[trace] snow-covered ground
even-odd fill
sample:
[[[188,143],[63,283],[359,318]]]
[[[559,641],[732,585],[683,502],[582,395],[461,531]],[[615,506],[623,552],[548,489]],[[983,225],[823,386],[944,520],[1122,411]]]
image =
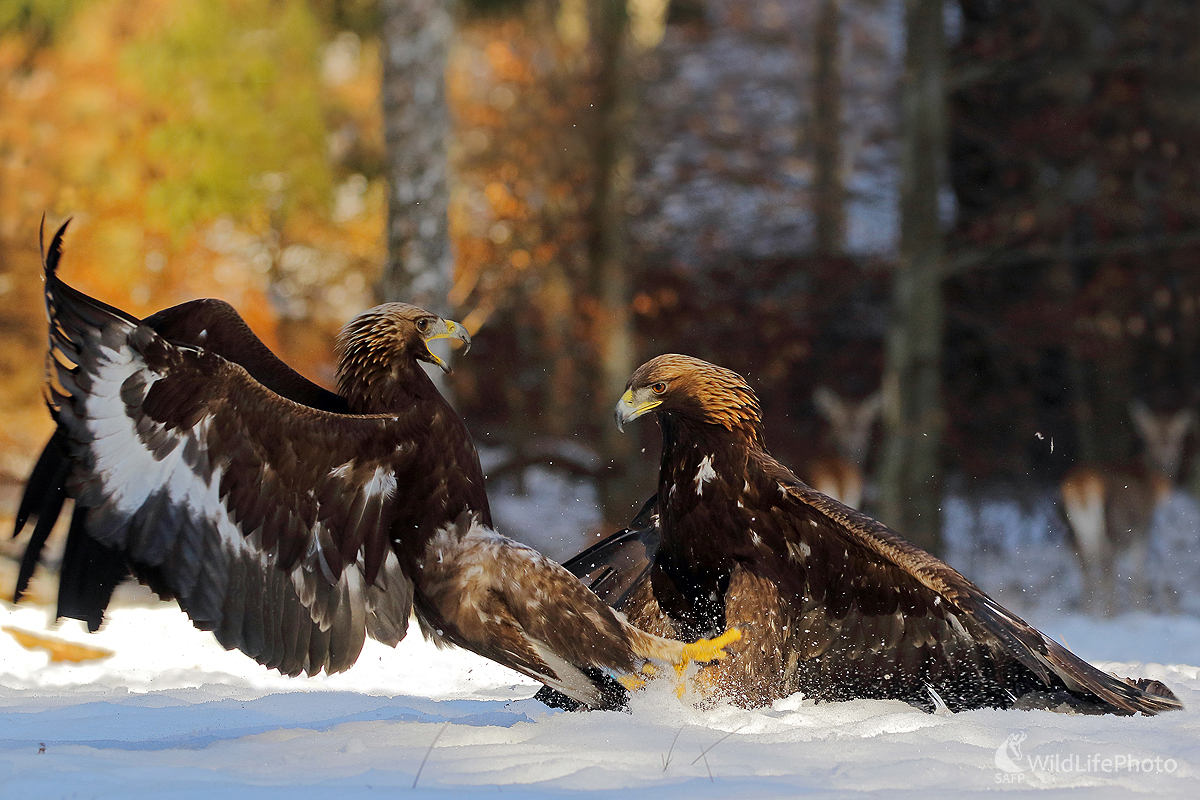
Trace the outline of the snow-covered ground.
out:
[[[670,683],[654,684],[634,698],[630,713],[569,714],[553,711],[530,699],[537,685],[506,669],[459,650],[437,650],[414,633],[394,651],[370,641],[357,666],[338,676],[293,680],[265,670],[238,653],[224,651],[171,605],[117,608],[103,631],[89,637],[73,623],[63,623],[58,635],[115,651],[107,660],[77,664],[49,663],[46,652],[25,650],[8,635],[0,635],[0,798],[150,798],[373,797],[397,791],[463,797],[518,792],[537,796],[651,794],[658,798],[886,795],[949,798],[985,792],[1087,787],[1089,797],[1114,797],[1136,792],[1194,798],[1200,786],[1200,628],[1200,620],[1133,615],[1105,623],[1077,616],[1034,618],[1047,632],[1066,639],[1080,654],[1122,674],[1160,678],[1178,693],[1189,709],[1153,718],[1085,717],[1038,711],[983,711],[930,716],[899,703],[871,701],[815,705],[794,697],[757,712],[722,706],[702,710],[677,698]],[[0,610],[0,624],[38,632],[49,623],[45,608],[8,606]]]
[[[1200,797],[1200,616],[1140,613],[1099,621],[1073,610],[1078,580],[1044,502],[950,499],[947,504],[947,541],[953,562],[1033,623],[1089,660],[1124,676],[1160,678],[1182,698],[1187,710],[1155,717],[1083,717],[1040,711],[984,711],[929,716],[900,703],[871,701],[816,705],[795,697],[754,712],[722,705],[705,709],[677,698],[671,681],[655,683],[633,698],[630,713],[570,714],[554,711],[531,699],[538,686],[514,672],[460,650],[436,650],[414,631],[395,651],[370,641],[355,667],[340,676],[290,679],[264,669],[238,653],[224,651],[171,604],[119,606],[101,633],[88,636],[76,622],[64,622],[54,634],[114,652],[104,660],[79,664],[51,663],[45,650],[28,650],[0,632],[0,798],[175,798],[374,797],[395,793],[464,797],[513,793],[540,797],[641,795],[670,798],[898,796],[934,800],[997,791],[1120,796]],[[578,485],[537,474],[529,498],[499,498],[507,532],[530,539],[587,526],[591,499]],[[1181,496],[1159,521],[1155,536],[1181,576],[1191,575],[1198,506]],[[45,633],[52,622],[46,607],[0,605],[0,626]],[[549,515],[532,513],[530,505],[568,510]]]

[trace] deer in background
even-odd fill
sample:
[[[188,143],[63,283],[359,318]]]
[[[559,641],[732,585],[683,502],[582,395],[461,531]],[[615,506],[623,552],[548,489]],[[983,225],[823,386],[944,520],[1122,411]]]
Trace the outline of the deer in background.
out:
[[[816,458],[809,462],[806,477],[813,488],[851,507],[860,508],[864,489],[864,466],[871,442],[872,428],[881,411],[881,396],[878,391],[858,402],[845,400],[828,387],[820,386],[813,393],[814,406],[829,425],[829,433],[837,454]]]
[[[1130,600],[1137,604],[1149,598],[1145,571],[1150,529],[1156,509],[1169,497],[1178,476],[1186,437],[1195,423],[1195,413],[1189,408],[1171,413],[1156,413],[1137,400],[1129,407],[1135,430],[1144,447],[1142,463],[1127,467],[1080,466],[1068,473],[1061,485],[1062,506],[1071,530],[1073,542],[1083,575],[1085,608],[1112,616],[1116,610],[1115,564],[1118,557],[1127,551],[1131,553]]]

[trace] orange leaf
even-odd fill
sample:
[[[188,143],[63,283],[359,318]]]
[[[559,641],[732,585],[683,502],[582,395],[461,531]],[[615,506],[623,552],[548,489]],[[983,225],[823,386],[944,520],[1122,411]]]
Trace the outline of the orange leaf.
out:
[[[56,662],[66,661],[75,662],[80,662],[105,658],[113,655],[113,651],[101,648],[91,647],[44,635],[29,632],[10,626],[0,626],[0,629],[10,634],[19,644],[28,649],[42,648],[49,652],[51,661]]]

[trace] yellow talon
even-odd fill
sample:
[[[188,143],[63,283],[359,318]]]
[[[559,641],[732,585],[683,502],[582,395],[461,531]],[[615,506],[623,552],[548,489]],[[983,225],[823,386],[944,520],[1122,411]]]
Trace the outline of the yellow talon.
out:
[[[627,674],[618,676],[617,677],[618,682],[626,689],[631,692],[640,690],[647,685],[647,681],[642,679],[635,675]]]
[[[690,643],[664,639],[641,631],[635,628],[629,628],[635,652],[643,658],[651,658],[673,664],[678,678],[677,693],[681,698],[685,691],[684,673],[691,662],[707,662],[725,659],[728,655],[724,648],[742,639],[740,629],[730,628],[721,635],[711,639],[703,639]],[[618,680],[627,690],[635,691],[644,687],[648,680],[658,674],[658,669],[648,662],[642,664],[638,674],[618,676]]]
[[[652,664],[646,661],[639,669],[638,674],[632,674],[616,676],[616,679],[629,691],[637,691],[642,689],[649,683],[647,682],[658,674],[658,669]]]
[[[712,639],[702,639],[684,646],[681,656],[681,660],[674,665],[678,680],[676,688],[677,697],[682,698],[686,690],[684,674],[690,662],[705,662],[725,659],[728,655],[724,648],[740,640],[742,635],[738,628],[729,628],[721,635]]]
[[[702,639],[684,646],[681,662],[676,665],[677,672],[681,673],[690,661],[703,662],[725,659],[728,655],[723,648],[740,640],[742,635],[738,628],[730,628],[721,635],[712,639]]]

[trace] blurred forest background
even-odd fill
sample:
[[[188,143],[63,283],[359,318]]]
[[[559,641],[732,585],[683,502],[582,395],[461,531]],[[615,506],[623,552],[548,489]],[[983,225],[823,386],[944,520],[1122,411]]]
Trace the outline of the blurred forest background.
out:
[[[72,217],[62,274],[85,291],[140,316],[199,295],[228,299],[284,359],[323,384],[332,382],[331,342],[342,322],[381,299],[416,299],[465,322],[477,342],[447,383],[482,448],[490,480],[519,494],[537,469],[594,489],[598,513],[579,517],[589,535],[625,523],[654,486],[658,429],[648,424],[617,436],[610,412],[632,367],[663,351],[687,352],[745,373],[764,401],[771,451],[797,470],[837,445],[813,398],[820,385],[856,402],[884,387],[882,417],[866,459],[867,507],[920,543],[941,551],[946,494],[1044,496],[1074,463],[1135,458],[1130,400],[1164,413],[1196,405],[1200,373],[1200,3],[1184,0],[742,0],[351,0],[0,0],[0,472],[11,499],[51,428],[41,398],[45,336],[37,246],[39,220]],[[1200,469],[1187,458],[1180,481],[1200,488]]]

